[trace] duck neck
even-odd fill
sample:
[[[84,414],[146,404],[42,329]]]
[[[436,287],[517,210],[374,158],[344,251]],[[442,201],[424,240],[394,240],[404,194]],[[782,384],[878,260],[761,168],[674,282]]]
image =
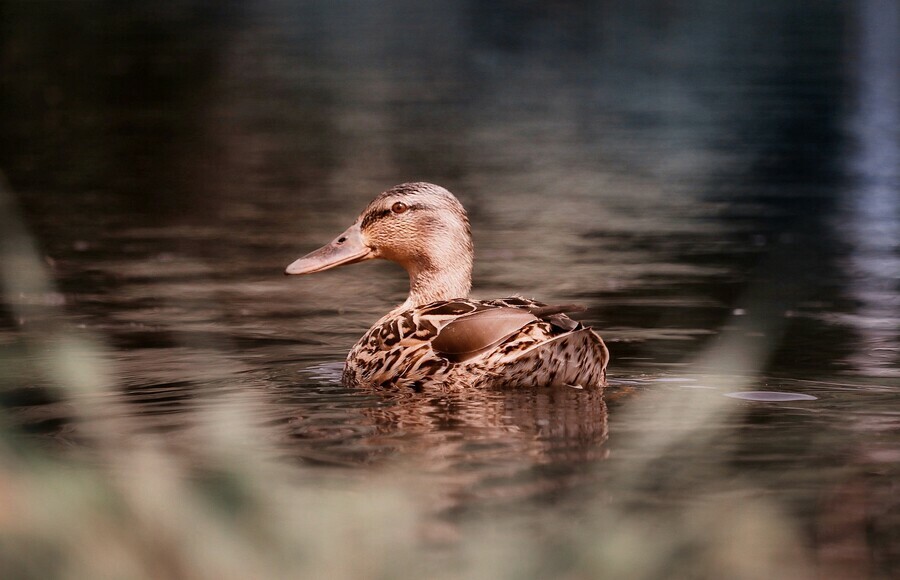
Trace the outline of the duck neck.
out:
[[[410,293],[402,308],[406,309],[431,303],[437,301],[468,297],[471,285],[472,262],[470,258],[452,267],[435,267],[430,263],[416,266],[408,269],[410,281]]]

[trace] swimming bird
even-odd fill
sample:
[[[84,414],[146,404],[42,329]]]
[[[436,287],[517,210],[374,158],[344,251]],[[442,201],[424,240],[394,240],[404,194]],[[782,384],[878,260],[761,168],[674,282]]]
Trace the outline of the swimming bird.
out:
[[[491,300],[469,299],[474,252],[468,215],[456,197],[445,188],[426,182],[398,184],[374,198],[351,226],[330,243],[294,261],[284,270],[286,275],[309,274],[371,259],[385,259],[401,264],[409,274],[410,288],[408,299],[375,323],[349,352],[343,372],[343,382],[350,386],[427,388],[568,386],[579,388],[598,388],[604,386],[609,353],[600,335],[564,314],[584,309],[575,305],[550,305],[517,296]]]

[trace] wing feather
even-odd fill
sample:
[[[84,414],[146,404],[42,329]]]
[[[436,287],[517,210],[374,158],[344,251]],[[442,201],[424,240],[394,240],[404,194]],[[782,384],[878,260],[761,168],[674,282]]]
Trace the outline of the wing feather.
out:
[[[452,321],[445,325],[432,343],[432,347],[436,353],[454,362],[459,362],[467,360],[498,344],[526,325],[539,319],[525,309],[505,307],[500,307],[475,312]]]

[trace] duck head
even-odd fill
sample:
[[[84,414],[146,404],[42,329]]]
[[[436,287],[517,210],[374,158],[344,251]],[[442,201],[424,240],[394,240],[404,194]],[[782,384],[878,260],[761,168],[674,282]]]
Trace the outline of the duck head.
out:
[[[467,214],[458,200],[448,190],[433,184],[421,182],[397,185],[377,196],[350,227],[330,243],[294,261],[284,270],[287,275],[315,273],[340,266],[378,258],[397,262],[407,270],[410,280],[410,295],[403,307],[416,306],[436,301],[467,297],[471,286],[473,247]]]

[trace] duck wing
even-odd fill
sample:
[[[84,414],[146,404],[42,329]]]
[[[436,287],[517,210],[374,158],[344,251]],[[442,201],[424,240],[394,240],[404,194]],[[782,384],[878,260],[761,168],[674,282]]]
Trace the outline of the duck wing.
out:
[[[461,362],[472,358],[504,341],[526,325],[539,319],[526,309],[498,307],[478,311],[455,319],[445,325],[430,344],[436,353],[453,362]]]
[[[566,331],[575,329],[578,323],[564,315],[565,312],[583,311],[585,307],[570,304],[562,305],[548,305],[530,302],[526,305],[493,305],[480,304],[470,312],[458,314],[458,317],[446,323],[432,341],[432,348],[439,355],[453,362],[460,362],[468,360],[498,345],[530,323],[540,320],[548,321]],[[449,303],[455,306],[461,303]]]

